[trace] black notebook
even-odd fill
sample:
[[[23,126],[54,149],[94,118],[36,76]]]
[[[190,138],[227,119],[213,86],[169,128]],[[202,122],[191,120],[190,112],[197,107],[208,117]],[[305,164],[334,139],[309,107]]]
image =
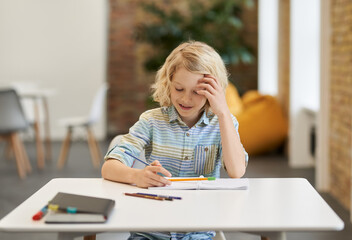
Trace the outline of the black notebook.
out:
[[[111,199],[101,198],[81,195],[59,192],[48,204],[50,210],[50,206],[58,206],[58,211],[49,211],[49,212],[45,219],[45,223],[102,223],[106,221],[113,208],[115,204],[115,201]]]

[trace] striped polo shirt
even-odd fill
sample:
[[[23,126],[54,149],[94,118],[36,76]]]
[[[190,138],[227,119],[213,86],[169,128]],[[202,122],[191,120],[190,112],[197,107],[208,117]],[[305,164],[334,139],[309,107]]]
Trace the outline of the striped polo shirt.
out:
[[[133,166],[134,159],[120,151],[123,149],[138,157],[145,150],[145,158],[148,163],[158,160],[162,166],[171,173],[173,177],[196,177],[202,175],[208,177],[220,177],[220,168],[223,164],[222,157],[222,151],[220,131],[218,117],[209,111],[208,114],[204,111],[198,122],[190,129],[182,120],[174,107],[172,106],[153,109],[145,112],[141,115],[139,120],[131,127],[129,133],[122,136],[119,144],[106,154],[105,160],[110,158],[118,160],[128,166]],[[235,117],[231,115],[235,127],[238,135],[238,123]],[[244,150],[246,158],[246,162],[248,162],[248,155]]]

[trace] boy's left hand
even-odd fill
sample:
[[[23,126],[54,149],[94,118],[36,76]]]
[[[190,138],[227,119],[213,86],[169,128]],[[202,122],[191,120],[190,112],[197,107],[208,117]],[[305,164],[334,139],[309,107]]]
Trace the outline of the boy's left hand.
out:
[[[201,95],[205,96],[209,102],[212,112],[217,115],[223,114],[229,111],[224,92],[223,88],[221,86],[216,78],[208,74],[206,74],[202,79],[198,81],[198,83],[197,87],[201,89],[196,92],[200,95]]]

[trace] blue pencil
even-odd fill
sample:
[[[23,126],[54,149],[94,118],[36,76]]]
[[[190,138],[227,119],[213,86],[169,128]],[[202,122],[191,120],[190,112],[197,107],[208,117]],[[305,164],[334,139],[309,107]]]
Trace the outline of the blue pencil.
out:
[[[172,199],[177,199],[181,200],[183,198],[174,196],[161,195],[153,194],[146,193],[143,193],[137,192],[139,193],[135,193],[139,195],[144,195],[158,197]]]
[[[132,157],[136,160],[148,166],[152,166],[150,164],[134,156],[130,153],[123,149],[120,149],[121,151],[128,155]]]

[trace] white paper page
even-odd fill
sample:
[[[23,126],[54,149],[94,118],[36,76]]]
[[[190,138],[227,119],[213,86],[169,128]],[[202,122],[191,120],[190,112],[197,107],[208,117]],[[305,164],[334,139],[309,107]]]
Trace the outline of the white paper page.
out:
[[[207,190],[233,190],[244,190],[248,188],[249,184],[249,182],[247,178],[240,179],[224,178],[220,178],[213,181],[207,181],[201,182],[200,189]]]
[[[215,180],[195,181],[188,181],[172,182],[172,184],[167,186],[161,187],[149,187],[149,189],[168,190],[193,190],[197,189],[202,190],[244,190],[248,188],[249,186],[249,182],[247,178],[240,179],[224,178],[219,178]]]

